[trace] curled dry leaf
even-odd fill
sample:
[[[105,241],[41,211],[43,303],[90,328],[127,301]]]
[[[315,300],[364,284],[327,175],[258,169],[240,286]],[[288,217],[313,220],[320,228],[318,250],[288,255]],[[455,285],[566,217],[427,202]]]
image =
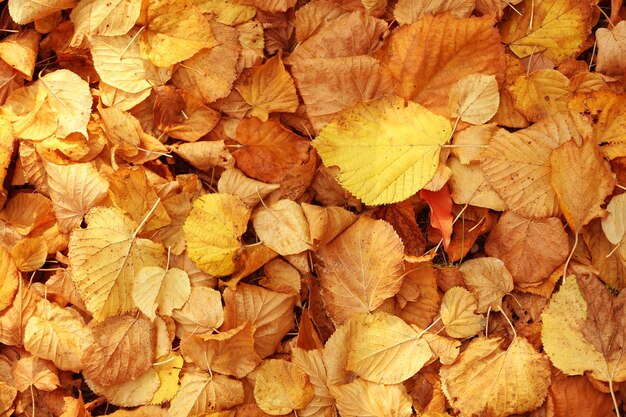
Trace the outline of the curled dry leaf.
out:
[[[461,287],[454,287],[445,292],[443,297],[440,309],[441,320],[445,326],[446,333],[450,336],[456,338],[462,338],[474,336],[484,328],[486,320],[481,314],[476,314],[478,307],[478,297]]]
[[[318,254],[320,262],[317,266],[320,279],[323,290],[322,295],[329,316],[337,323],[343,323],[354,313],[368,313],[375,310],[387,299],[394,296],[399,290],[402,283],[403,267],[403,244],[391,226],[382,220],[374,220],[361,216],[356,222],[328,244],[319,249]]]
[[[290,413],[294,410],[300,409],[306,407],[314,397],[313,386],[310,384],[308,376],[293,363],[277,359],[270,359],[263,362],[257,371],[254,392],[254,397],[257,404],[263,411],[271,415],[281,415]]]

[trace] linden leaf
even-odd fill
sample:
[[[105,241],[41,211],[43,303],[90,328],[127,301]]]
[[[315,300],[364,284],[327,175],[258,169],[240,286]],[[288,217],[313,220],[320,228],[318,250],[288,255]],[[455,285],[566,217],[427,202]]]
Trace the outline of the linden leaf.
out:
[[[231,274],[236,269],[234,258],[241,249],[240,236],[245,232],[250,215],[250,210],[240,198],[234,195],[217,193],[219,194],[207,194],[194,201],[193,207],[186,220],[183,229],[187,243],[187,249],[188,255],[200,269],[209,274],[217,276],[223,276]]]
[[[399,0],[394,7],[394,18],[402,25],[413,23],[421,19],[426,15],[435,15],[447,12],[458,18],[465,18],[470,17],[475,6],[475,0],[418,0],[414,1],[408,0]]]
[[[449,140],[451,130],[449,121],[416,103],[406,101],[399,97],[391,96],[363,103],[359,103],[342,111],[337,119],[324,127],[312,144],[316,147],[326,166],[337,165],[340,169],[338,180],[346,189],[369,205],[386,204],[404,200],[423,188],[434,175],[439,164],[440,147]]]
[[[229,409],[242,403],[244,399],[243,385],[240,381],[232,379],[222,375],[216,374],[211,375],[205,372],[189,371],[182,376],[180,389],[170,403],[169,416],[185,417],[190,416],[204,415],[211,412]]]
[[[535,410],[545,400],[550,382],[550,365],[547,357],[543,354],[537,353],[531,344],[523,338],[517,336],[505,351],[499,346],[502,342],[501,338],[489,339],[481,337],[472,341],[454,364],[442,366],[440,373],[443,391],[453,407],[468,416],[486,412],[495,417],[503,417],[513,414],[522,414]]]
[[[499,100],[498,84],[495,76],[491,75],[475,74],[470,74],[453,84],[450,90],[449,103],[448,108],[452,117],[457,117],[462,121],[478,125],[485,123],[491,119],[498,110]]]
[[[98,384],[86,377],[85,381],[90,389],[96,394],[101,396],[106,399],[108,403],[123,407],[135,407],[144,405],[151,401],[152,398],[159,388],[161,382],[157,372],[152,366],[142,375],[135,379],[131,379],[119,384],[108,386],[103,386]]]
[[[184,332],[193,333],[198,335],[211,334],[224,323],[224,312],[220,293],[215,289],[204,286],[192,286],[189,297],[182,308],[172,311],[172,317],[176,323],[176,333],[180,338]]]
[[[295,112],[299,102],[294,83],[290,75],[286,70],[280,55],[271,58],[247,74],[243,74],[234,88],[240,93],[242,97],[251,107],[250,115],[258,118],[265,123],[268,119],[269,113],[276,112],[284,112],[291,113]]]
[[[452,171],[449,183],[451,196],[456,204],[467,204],[478,207],[490,208],[499,211],[505,210],[506,206],[504,202],[495,191],[491,185],[482,169],[479,165],[473,164],[464,165],[456,158],[451,158],[445,163]]]
[[[396,83],[395,91],[397,95],[424,105],[430,110],[447,116],[450,91],[453,85],[464,77],[473,74],[495,75],[498,82],[502,81],[505,68],[504,52],[498,32],[493,26],[493,19],[488,16],[459,19],[445,13],[437,16],[427,16],[410,25],[400,27],[393,33],[377,55],[381,62],[391,73]],[[432,45],[425,49],[423,45]]]
[[[626,21],[621,21],[611,28],[600,28],[596,30],[597,50],[597,56],[596,71],[607,75],[618,76],[624,73],[626,66]]]
[[[0,42],[0,58],[17,71],[28,80],[32,80],[33,73],[36,65],[39,43],[41,36],[37,31],[31,30],[23,30],[8,36]]]
[[[314,394],[313,398],[305,408],[298,410],[298,415],[305,417],[323,415],[326,413],[333,413],[335,401],[329,391],[327,383],[327,375],[326,368],[323,361],[323,353],[321,349],[306,350],[299,348],[293,348],[291,360],[295,365],[308,375]]]
[[[254,212],[253,219],[253,224],[256,232],[259,238],[268,247],[281,255],[293,255],[313,248],[311,240],[311,236],[308,222],[304,212],[301,206],[292,200],[284,199],[276,202],[268,206],[260,207]]]
[[[342,323],[355,313],[368,313],[375,310],[387,299],[395,295],[399,290],[402,283],[404,269],[403,260],[403,245],[401,240],[389,224],[381,220],[374,220],[363,216],[328,244],[320,248],[317,254],[320,261],[317,266],[323,291],[322,296],[328,314],[336,323]]]
[[[141,7],[141,3],[131,0],[83,0],[71,11],[70,18],[74,25],[74,33],[70,42],[70,46],[77,47],[81,44],[84,37],[96,35],[109,36],[120,36],[129,32],[135,24],[140,15]]]
[[[495,227],[489,235],[485,244],[485,251],[488,255],[501,259],[512,276],[515,283],[522,286],[538,284],[546,279],[557,267],[565,262],[569,249],[568,236],[559,218],[530,219],[511,211],[506,211],[500,218]]]
[[[462,263],[459,269],[464,281],[469,289],[478,295],[478,307],[476,311],[480,313],[485,313],[490,309],[496,311],[501,311],[502,303],[502,298],[513,290],[513,278],[500,259],[488,257],[471,259]]]
[[[179,389],[179,375],[184,362],[183,358],[179,355],[172,353],[170,353],[167,357],[157,358],[157,364],[152,365],[157,372],[160,380],[160,386],[150,401],[150,404],[160,404],[166,401],[171,401]]]
[[[177,268],[165,269],[158,266],[148,266],[139,270],[136,277],[136,282],[133,287],[132,298],[139,309],[150,318],[154,320],[156,316],[155,312],[158,311],[159,315],[166,316],[171,315],[173,310],[182,307],[189,297],[191,292],[189,278],[186,272]]]
[[[95,340],[82,353],[82,359],[84,367],[83,374],[98,385],[105,386],[116,385],[140,377],[150,368],[154,359],[154,350],[155,346],[153,328],[150,322],[144,318],[137,318],[127,315],[111,317],[102,322],[90,325]]]
[[[334,385],[329,387],[330,392],[336,400],[338,409],[342,417],[409,417],[413,415],[411,397],[407,394],[405,386],[401,384],[387,385],[377,384],[360,378],[348,384],[340,385]]]
[[[475,313],[478,308],[478,297],[461,287],[454,287],[445,292],[443,297],[440,309],[441,320],[445,326],[446,333],[450,336],[456,338],[462,338],[474,336],[484,328],[486,320],[483,316]]]
[[[602,228],[609,242],[615,245],[619,245],[626,235],[626,194],[619,194],[611,199],[611,200],[607,206],[607,216],[601,220]]]
[[[567,102],[569,95],[570,80],[563,74],[557,70],[549,69],[544,69],[532,73],[528,75],[519,76],[509,90],[512,96],[516,109],[526,117],[530,122],[535,122],[559,112],[567,109]]]
[[[354,372],[359,376],[370,381],[383,384],[393,384],[403,382],[417,373],[432,357],[433,353],[426,341],[420,337],[419,333],[401,319],[395,316],[385,313],[376,313],[372,315],[359,314],[350,321],[349,351],[346,369]]]
[[[143,266],[163,266],[163,246],[146,239],[137,238],[138,226],[120,210],[114,207],[94,207],[85,217],[86,229],[74,229],[70,236],[68,256],[72,266],[72,278],[88,309],[98,321],[111,316],[133,310],[135,306],[131,296],[137,273]]]
[[[290,413],[294,410],[304,408],[313,398],[314,394],[312,385],[310,384],[308,376],[293,363],[277,359],[271,359],[266,361],[258,368],[254,390],[254,397],[257,404],[263,411],[271,415],[281,415]]]
[[[16,265],[10,253],[2,246],[0,246],[0,312],[1,312],[12,304],[14,298],[18,290],[20,275]]]
[[[252,179],[248,177],[241,171],[235,168],[231,168],[224,171],[221,175],[217,185],[219,193],[227,193],[239,196],[249,207],[253,208],[259,203],[268,195],[279,188],[280,186],[276,184],[270,184]],[[214,142],[205,142],[209,144]]]
[[[501,28],[502,39],[519,58],[524,58],[534,54],[542,53],[547,58],[557,65],[567,58],[577,55],[582,49],[586,40],[590,33],[593,22],[594,2],[584,0],[544,0],[539,2],[532,0],[525,0],[515,7],[515,12],[510,8]]]
[[[10,0],[8,3],[8,9],[10,16],[15,23],[22,25],[24,25],[62,11],[76,6],[77,0]]]
[[[167,67],[189,58],[202,49],[215,47],[219,42],[214,38],[208,21],[197,7],[189,0],[148,0],[138,21],[146,28],[141,35],[140,42],[141,55],[158,67]]]
[[[46,360],[33,356],[26,356],[19,359],[13,368],[11,373],[14,380],[15,387],[18,391],[23,392],[33,387],[39,390],[46,391],[52,391],[59,387],[60,383],[57,371],[52,363]]]
[[[590,140],[585,140],[580,148],[575,141],[570,140],[553,151],[550,157],[550,162],[552,169],[551,181],[556,193],[560,206],[569,225],[575,233],[579,233],[584,225],[588,223],[594,218],[604,216],[605,210],[601,206],[606,198],[611,192],[616,182],[607,161],[605,161],[598,147]]]

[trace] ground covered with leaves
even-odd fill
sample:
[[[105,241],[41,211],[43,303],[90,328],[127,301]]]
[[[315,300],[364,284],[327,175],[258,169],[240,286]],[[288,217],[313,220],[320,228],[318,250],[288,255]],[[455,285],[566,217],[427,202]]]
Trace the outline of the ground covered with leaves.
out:
[[[0,16],[0,230],[0,416],[233,417],[431,417],[460,416],[595,417],[624,416],[626,407],[626,22],[621,0],[7,0]]]

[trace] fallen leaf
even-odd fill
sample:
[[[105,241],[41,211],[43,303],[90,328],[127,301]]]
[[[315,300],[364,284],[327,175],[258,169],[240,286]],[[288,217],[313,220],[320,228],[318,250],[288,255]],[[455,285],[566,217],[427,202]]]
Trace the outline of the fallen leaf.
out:
[[[312,386],[307,375],[294,364],[283,360],[271,359],[263,362],[259,368],[257,373],[254,390],[254,397],[257,404],[263,411],[271,415],[281,415],[290,413],[294,410],[303,408],[309,404],[314,395]]]
[[[478,307],[478,297],[464,288],[460,287],[454,287],[446,291],[442,299],[440,310],[441,319],[445,327],[446,333],[450,336],[456,338],[462,338],[474,336],[484,328],[486,321],[484,317],[480,314],[476,314]]]
[[[497,311],[501,311],[502,305],[502,298],[513,290],[513,278],[503,262],[499,258],[487,257],[467,260],[459,267],[459,271],[469,289],[475,293],[478,297],[478,307],[476,311],[483,314],[489,310]]]

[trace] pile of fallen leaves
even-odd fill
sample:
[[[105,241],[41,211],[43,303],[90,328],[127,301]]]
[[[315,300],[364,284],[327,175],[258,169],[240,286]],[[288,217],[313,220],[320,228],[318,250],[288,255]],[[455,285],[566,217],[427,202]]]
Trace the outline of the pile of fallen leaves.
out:
[[[4,182],[0,203],[0,416],[233,417],[292,416],[307,417],[434,417],[457,416],[601,417],[625,415],[626,405],[626,187],[626,125],[626,15],[620,1],[565,0],[7,0],[0,18],[0,177]]]

